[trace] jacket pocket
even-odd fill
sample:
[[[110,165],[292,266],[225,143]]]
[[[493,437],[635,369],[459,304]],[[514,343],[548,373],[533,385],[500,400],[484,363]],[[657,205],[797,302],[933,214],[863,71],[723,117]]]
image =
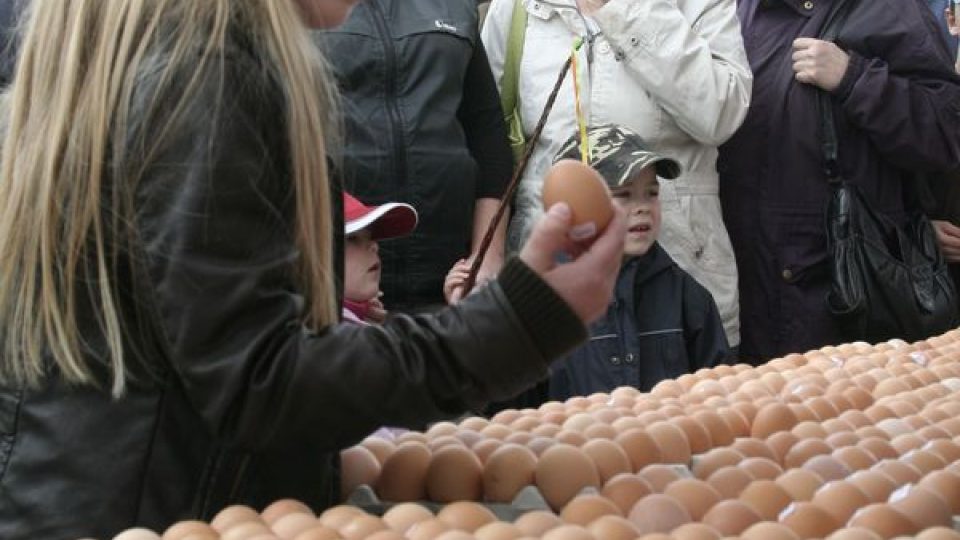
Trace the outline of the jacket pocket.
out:
[[[776,225],[774,242],[777,252],[777,259],[780,263],[781,277],[787,283],[800,283],[824,275],[828,269],[825,264],[827,257],[827,250],[824,217],[818,214],[814,215],[797,214],[783,217]]]
[[[22,399],[22,391],[15,391],[17,392],[5,391],[0,392],[0,479],[2,479],[11,457],[16,435],[19,416],[20,406]]]

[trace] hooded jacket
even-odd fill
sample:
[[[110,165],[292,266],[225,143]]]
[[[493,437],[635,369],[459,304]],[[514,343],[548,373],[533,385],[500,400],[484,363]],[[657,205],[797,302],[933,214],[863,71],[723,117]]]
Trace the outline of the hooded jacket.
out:
[[[367,0],[356,5],[344,25],[314,33],[335,72],[342,92],[346,128],[343,161],[345,188],[369,205],[398,200],[415,206],[421,218],[417,228],[409,236],[395,240],[381,251],[384,303],[396,311],[443,303],[443,280],[456,261],[469,255],[474,231],[474,207],[479,198],[501,199],[512,171],[512,156],[507,140],[498,94],[479,35],[476,3],[471,0]]]
[[[654,243],[648,254],[629,259],[623,266],[618,277],[614,302],[609,307],[605,316],[591,325],[589,341],[577,349],[562,362],[551,367],[550,399],[559,400],[601,392],[607,393],[620,386],[631,386],[646,392],[662,380],[678,377],[705,367],[712,367],[730,360],[730,352],[716,306],[709,292],[679,267],[658,244]]]
[[[741,282],[742,354],[753,362],[851,340],[840,333],[824,302],[828,287],[825,209],[830,189],[824,175],[816,87],[796,82],[792,67],[792,42],[798,37],[818,37],[827,15],[838,0],[740,0],[738,9],[754,79],[753,104],[741,130],[722,148],[718,163],[724,216],[736,253]],[[922,0],[848,0],[856,2],[835,42],[850,55],[846,74],[831,95],[838,138],[840,167],[845,178],[859,187],[876,211],[897,222],[905,218],[915,173],[934,173],[956,169],[960,160],[960,79],[953,69],[953,60],[939,36],[933,15]]]
[[[745,57],[733,0],[611,0],[592,16],[600,30],[592,45],[583,45],[578,55],[581,103],[588,125],[621,124],[640,135],[656,152],[676,159],[685,171],[680,177],[661,186],[663,221],[660,243],[673,259],[711,292],[719,308],[729,342],[739,344],[737,276],[733,253],[721,215],[716,167],[717,146],[726,141],[740,125],[748,109],[752,77]],[[524,46],[519,68],[518,100],[524,130],[529,140],[576,37],[588,37],[588,30],[573,0],[515,0],[523,3],[528,15]],[[542,177],[562,144],[577,131],[572,76],[567,75],[519,188],[509,241],[512,247],[519,246],[541,210]],[[495,79],[501,82],[514,0],[497,0],[490,5],[482,34]]]
[[[298,255],[292,236],[295,199],[290,178],[283,96],[254,57],[237,46],[223,63],[201,73],[197,93],[150,161],[134,154],[114,171],[144,165],[145,173],[134,192],[136,214],[130,223],[137,240],[119,258],[118,298],[128,333],[129,388],[121,398],[110,397],[104,340],[93,323],[97,307],[81,302],[78,315],[85,346],[102,386],[67,384],[53,371],[39,387],[0,386],[0,536],[3,540],[109,538],[128,527],[142,526],[161,531],[178,519],[210,519],[228,504],[243,503],[259,509],[279,498],[296,497],[318,510],[338,500],[338,452],[383,424],[406,426],[461,413],[493,399],[505,399],[546,376],[548,362],[586,335],[582,324],[551,288],[518,260],[509,261],[498,280],[438,315],[414,318],[397,315],[383,326],[331,325],[313,333],[301,324],[305,303],[293,278]],[[130,117],[133,140],[158,135],[157,118],[146,115],[141,100],[150,99],[162,69],[142,73]],[[180,77],[168,96],[179,96],[188,77]],[[343,230],[341,215],[332,223],[337,235]],[[163,59],[146,57],[143,66],[154,66]]]

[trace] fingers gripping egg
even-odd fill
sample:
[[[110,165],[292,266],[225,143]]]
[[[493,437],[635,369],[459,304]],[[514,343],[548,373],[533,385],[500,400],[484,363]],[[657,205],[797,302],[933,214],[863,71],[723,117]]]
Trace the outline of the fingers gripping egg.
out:
[[[574,240],[584,240],[594,236],[605,228],[613,216],[613,210],[609,188],[596,170],[582,162],[571,159],[563,159],[556,162],[548,171],[544,179],[542,197],[544,208],[548,209],[558,202],[566,202],[572,213],[572,226],[569,236]]]

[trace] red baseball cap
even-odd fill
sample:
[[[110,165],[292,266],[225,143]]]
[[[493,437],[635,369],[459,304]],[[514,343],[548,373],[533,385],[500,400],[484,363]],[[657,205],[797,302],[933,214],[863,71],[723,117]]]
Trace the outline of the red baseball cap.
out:
[[[373,240],[380,240],[404,236],[413,231],[418,221],[418,215],[416,211],[410,204],[391,202],[374,207],[367,206],[351,195],[344,191],[343,196],[345,228],[345,234],[349,235],[364,229],[370,230]]]

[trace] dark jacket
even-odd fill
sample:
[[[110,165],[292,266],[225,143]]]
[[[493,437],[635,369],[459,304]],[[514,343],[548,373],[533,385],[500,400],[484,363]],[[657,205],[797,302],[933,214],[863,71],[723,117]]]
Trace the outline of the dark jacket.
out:
[[[335,70],[344,98],[346,129],[343,165],[346,188],[368,204],[399,201],[410,203],[419,211],[420,221],[413,234],[381,246],[383,302],[395,311],[443,303],[442,286],[445,275],[457,260],[470,254],[474,207],[479,198],[501,198],[512,171],[512,155],[507,142],[498,93],[479,35],[476,4],[468,0],[369,0],[358,4],[342,27],[315,33]]]
[[[796,36],[818,36],[826,15],[837,0],[741,0],[738,7],[747,52],[755,78],[750,112],[738,133],[722,147],[718,163],[724,218],[734,246],[740,278],[742,336],[741,357],[755,361],[845,341],[825,306],[827,286],[824,212],[829,189],[823,174],[815,87],[796,82],[792,69],[791,46]],[[850,54],[850,64],[840,85],[832,94],[839,140],[840,163],[845,177],[859,186],[877,210],[896,220],[904,221],[912,173],[948,170],[960,164],[960,80],[953,70],[953,60],[938,36],[933,17],[923,0],[856,0],[856,6],[839,34],[838,44]]]
[[[551,368],[550,399],[561,400],[572,396],[611,391],[620,386],[632,386],[647,392],[659,381],[723,363],[729,359],[730,353],[718,310],[709,292],[679,267],[656,242],[647,254],[628,260],[621,269],[616,286],[616,295],[605,316],[590,326],[590,340],[564,360]]]
[[[519,261],[509,262],[496,282],[436,316],[412,318],[398,315],[382,327],[340,324],[311,333],[300,324],[304,303],[292,276],[298,253],[291,238],[294,203],[280,92],[266,81],[265,71],[247,52],[235,51],[222,71],[213,64],[200,80],[200,93],[153,158],[135,192],[136,215],[131,225],[139,238],[120,258],[118,289],[127,326],[133,383],[124,397],[112,400],[107,388],[66,385],[54,372],[40,388],[0,388],[0,537],[5,540],[107,538],[134,524],[161,530],[176,520],[211,517],[229,503],[246,503],[258,508],[280,497],[294,497],[319,508],[337,500],[337,449],[353,444],[380,425],[406,426],[453,415],[495,399],[505,399],[546,376],[549,361],[586,336],[584,327],[551,288]],[[148,116],[139,102],[150,96],[162,69],[143,74],[132,112],[131,140],[159,132],[155,120],[167,118],[169,109]],[[78,316],[94,365],[106,363],[103,342],[93,323],[96,308],[85,302]],[[179,95],[184,89],[176,85],[164,95]],[[146,58],[143,65],[154,66],[163,59]],[[143,158],[133,154],[122,170]],[[342,220],[336,219],[333,231],[342,231]]]

